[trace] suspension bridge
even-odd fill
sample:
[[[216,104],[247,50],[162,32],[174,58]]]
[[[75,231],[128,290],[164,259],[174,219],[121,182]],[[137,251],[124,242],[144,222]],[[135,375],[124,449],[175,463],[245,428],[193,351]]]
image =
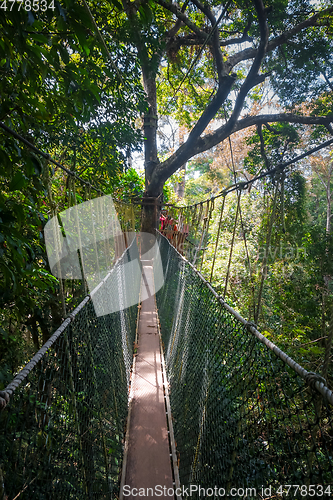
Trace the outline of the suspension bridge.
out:
[[[99,499],[134,498],[138,496],[188,498],[232,496],[236,498],[289,498],[329,497],[333,495],[333,428],[332,415],[333,395],[324,378],[303,368],[258,331],[256,324],[245,319],[225,301],[225,295],[218,294],[200,271],[204,257],[210,222],[214,209],[214,200],[186,209],[168,208],[167,221],[156,234],[164,285],[159,286],[160,270],[155,257],[147,258],[136,236],[112,254],[113,266],[74,310],[66,311],[64,280],[58,276],[65,320],[40,350],[0,394],[0,499]],[[122,231],[135,230],[137,209],[117,207]],[[98,316],[94,304],[107,300],[110,295],[121,298],[122,304],[132,304]],[[264,277],[259,286],[253,320],[259,319]],[[235,224],[242,224],[239,205],[242,188],[236,185],[237,201]],[[275,211],[274,199],[265,242],[269,245]],[[211,270],[212,276],[221,227],[220,223]],[[57,210],[49,187],[50,205],[54,216]],[[281,165],[277,172],[277,186],[283,182]],[[225,289],[227,289],[232,250],[231,243]],[[191,263],[187,258],[193,246],[196,250]],[[134,262],[140,262],[141,274],[135,272]],[[177,227],[171,222],[177,212]],[[220,220],[224,217],[222,202]]]

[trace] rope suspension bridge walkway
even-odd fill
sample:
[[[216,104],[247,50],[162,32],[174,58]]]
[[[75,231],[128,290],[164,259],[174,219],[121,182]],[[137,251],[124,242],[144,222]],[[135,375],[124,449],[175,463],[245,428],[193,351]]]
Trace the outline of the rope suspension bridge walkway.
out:
[[[161,497],[154,489],[157,484],[168,489],[161,496],[170,498],[169,490],[174,489],[177,498],[226,497],[234,487],[233,498],[288,498],[288,485],[293,485],[292,498],[328,497],[333,495],[333,425],[332,416],[333,394],[320,375],[305,370],[259,332],[255,324],[247,321],[225,301],[228,284],[228,269],[224,296],[219,295],[193,264],[182,255],[191,244],[191,235],[196,243],[193,261],[198,267],[202,266],[213,206],[211,200],[192,209],[191,224],[185,208],[177,219],[185,230],[157,233],[158,248],[161,257],[164,285],[159,287],[155,263],[142,262],[143,254],[135,236],[119,256],[119,248],[114,257],[114,264],[101,281],[66,318],[62,324],[43,347],[0,394],[0,500],[33,499],[104,499],[142,496],[139,492],[127,494],[124,485],[145,489],[146,496]],[[105,301],[108,293],[119,298],[119,303],[131,305],[98,316],[93,304]],[[142,278],[134,270],[134,262],[141,262]],[[254,318],[258,317],[261,302],[257,301]],[[139,477],[144,468],[148,474],[146,478]],[[267,236],[272,231],[269,222]],[[131,414],[128,420],[129,399]]]
[[[165,285],[156,293],[156,298],[170,391],[170,399],[181,486],[197,484],[204,488],[217,486],[228,491],[232,486],[258,488],[272,486],[276,489],[283,484],[320,485],[326,490],[332,483],[332,409],[333,395],[319,376],[309,373],[289,358],[228,306],[194,268],[169,243],[165,237],[159,236],[164,271]],[[128,388],[137,321],[137,306],[97,318],[89,295],[61,326],[42,349],[16,377],[1,395],[4,400],[10,400],[1,413],[1,498],[118,498],[128,398]],[[130,255],[127,249],[105,282],[105,286],[118,288],[121,294],[121,272]],[[302,489],[298,498],[304,497]]]

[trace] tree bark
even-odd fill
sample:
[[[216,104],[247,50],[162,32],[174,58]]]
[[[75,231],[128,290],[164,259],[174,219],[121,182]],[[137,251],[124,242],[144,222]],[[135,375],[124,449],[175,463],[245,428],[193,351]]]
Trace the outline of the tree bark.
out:
[[[165,35],[159,47],[152,54],[140,32],[136,33],[136,40],[142,71],[144,88],[147,96],[148,110],[144,117],[145,194],[142,212],[142,231],[154,233],[158,223],[158,213],[164,184],[168,178],[185,164],[191,158],[214,147],[235,132],[255,125],[260,126],[265,123],[274,122],[282,122],[323,125],[330,129],[333,116],[306,116],[290,113],[240,117],[247,95],[251,89],[265,80],[268,74],[259,74],[265,55],[288,41],[303,30],[311,26],[319,26],[326,23],[325,17],[333,12],[333,7],[324,9],[280,35],[270,40],[267,19],[267,13],[262,0],[252,0],[256,10],[260,36],[259,45],[244,49],[224,59],[221,50],[221,44],[227,45],[219,36],[215,18],[210,7],[199,0],[193,0],[194,5],[206,16],[207,21],[211,24],[211,28],[203,30],[195,23],[189,19],[185,13],[186,6],[181,10],[177,4],[163,0],[156,0],[159,5],[177,17],[176,23]],[[191,131],[186,141],[165,162],[159,163],[157,152],[157,118],[156,81],[157,69],[164,53],[174,42],[179,48],[182,41],[174,38],[182,25],[187,27],[191,33],[187,37],[194,37],[200,46],[207,41],[207,33],[211,30],[212,37],[209,42],[215,65],[215,72],[218,79],[218,88],[214,96]],[[221,127],[211,133],[203,135],[205,130],[229,95],[238,75],[231,72],[238,63],[249,59],[253,60],[247,75],[240,88],[229,120]],[[135,18],[133,3],[128,5],[129,17]],[[243,35],[247,36],[248,24]]]
[[[151,190],[151,180],[154,171],[159,162],[157,154],[157,125],[158,127],[157,110],[156,83],[156,73],[145,64],[142,69],[144,89],[147,97],[148,107],[148,111],[144,117],[143,129],[144,133],[144,147],[145,169],[145,194],[143,199],[142,212],[142,219],[141,228],[142,232],[154,233],[158,225],[159,212],[158,201],[161,197],[163,185]]]

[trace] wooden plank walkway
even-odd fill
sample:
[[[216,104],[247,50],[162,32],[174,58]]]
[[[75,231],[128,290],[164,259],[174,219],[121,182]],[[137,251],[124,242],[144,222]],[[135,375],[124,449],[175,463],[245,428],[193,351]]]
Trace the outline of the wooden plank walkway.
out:
[[[149,492],[149,498],[173,498],[169,496],[150,494],[155,492],[157,487],[170,489],[174,487],[171,465],[166,412],[163,385],[159,333],[158,335],[157,315],[155,297],[152,295],[142,301],[138,327],[138,348],[132,376],[130,412],[125,467],[120,498],[134,499],[140,496],[139,488],[153,488]],[[153,290],[153,266],[145,265],[143,269],[146,277],[142,284],[142,297],[146,296],[145,289]]]

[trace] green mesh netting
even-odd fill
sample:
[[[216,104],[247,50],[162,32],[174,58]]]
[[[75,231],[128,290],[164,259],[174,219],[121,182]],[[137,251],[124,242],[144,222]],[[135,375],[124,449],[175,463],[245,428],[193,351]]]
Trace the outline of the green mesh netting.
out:
[[[204,281],[164,238],[160,235],[160,247],[165,276],[165,285],[156,295],[169,384],[174,430],[179,463],[180,483],[186,487],[193,483],[207,488],[217,486],[225,488],[227,493],[232,487],[256,487],[257,495],[263,486],[271,486],[275,492],[281,485],[321,485],[325,487],[333,484],[333,443],[332,406],[300,376],[254,335],[215,297]],[[295,498],[305,498],[308,490],[294,489],[290,494]],[[198,494],[193,493],[191,498],[197,498]],[[320,487],[316,493],[324,491]]]
[[[171,403],[181,482],[184,487],[193,484],[206,488],[256,487],[259,495],[262,487],[273,486],[275,491],[284,484],[306,485],[307,489],[292,490],[293,498],[303,498],[313,491],[324,497],[320,490],[310,490],[310,485],[322,485],[323,489],[332,484],[333,429],[330,404],[271,350],[263,344],[218,300],[200,277],[164,238],[160,236],[160,247],[164,269],[165,286],[156,294],[171,394]],[[128,385],[137,317],[137,306],[101,317],[96,316],[91,300],[87,298],[75,312],[72,321],[68,319],[50,340],[48,348],[41,351],[9,386],[10,402],[0,414],[0,498],[73,499],[118,498],[124,429],[127,412]],[[132,249],[131,254],[127,251],[106,281],[106,286],[117,289],[122,297],[126,293],[123,264],[139,255]],[[133,277],[133,287],[128,293],[139,295],[140,280]]]
[[[49,341],[51,345],[44,354],[42,349],[7,389],[12,393],[10,401],[0,415],[0,499],[32,499],[36,500],[65,499],[103,499],[118,498],[119,479],[123,449],[124,428],[128,409],[128,389],[130,370],[132,362],[140,288],[140,276],[133,276],[133,286],[129,293],[137,295],[136,305],[108,315],[96,317],[92,300],[88,297],[74,313],[72,320],[68,319]],[[103,286],[118,290],[123,297],[126,293],[123,285],[125,272],[132,272],[129,265],[124,272],[124,266],[130,259],[139,257],[137,247],[133,244],[131,250],[126,251],[109,276]]]

